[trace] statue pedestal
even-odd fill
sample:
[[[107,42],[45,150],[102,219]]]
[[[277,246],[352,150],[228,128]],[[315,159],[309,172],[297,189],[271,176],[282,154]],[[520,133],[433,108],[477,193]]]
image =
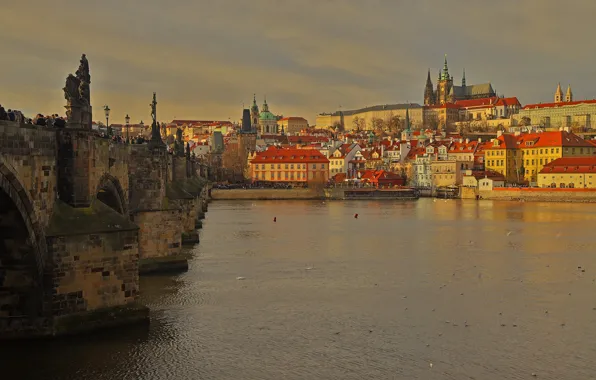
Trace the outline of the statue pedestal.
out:
[[[92,107],[85,105],[83,106],[70,104],[65,106],[66,110],[67,118],[66,128],[75,129],[81,129],[92,130],[92,115],[91,111]]]

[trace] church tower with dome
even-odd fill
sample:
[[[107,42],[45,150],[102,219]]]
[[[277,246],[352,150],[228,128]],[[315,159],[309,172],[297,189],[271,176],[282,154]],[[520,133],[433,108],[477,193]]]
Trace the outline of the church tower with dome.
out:
[[[260,134],[277,134],[278,132],[277,117],[272,113],[270,111],[265,97],[259,116],[259,130]]]

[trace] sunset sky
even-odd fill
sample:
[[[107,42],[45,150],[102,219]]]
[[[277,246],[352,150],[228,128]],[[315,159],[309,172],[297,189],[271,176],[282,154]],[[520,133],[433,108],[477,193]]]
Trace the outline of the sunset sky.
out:
[[[127,112],[134,122],[150,120],[150,103],[153,90],[158,93],[158,118],[163,121],[178,119],[238,120],[241,116],[243,102],[248,106],[255,92],[260,106],[266,94],[272,113],[288,116],[304,116],[314,125],[316,113],[374,105],[409,101],[421,103],[428,67],[434,83],[446,52],[450,70],[459,86],[464,66],[468,85],[491,81],[498,94],[518,97],[523,104],[551,101],[558,82],[565,88],[571,83],[575,99],[596,98],[596,53],[594,47],[596,0],[512,0],[491,1],[479,0],[111,0],[0,0],[2,15],[0,41],[0,105],[23,110],[29,116],[38,113],[64,113],[65,102],[62,90],[67,74],[76,72],[81,53],[87,53],[91,68],[91,93],[95,119],[103,120],[102,106],[107,103],[112,110],[111,122],[122,122]]]

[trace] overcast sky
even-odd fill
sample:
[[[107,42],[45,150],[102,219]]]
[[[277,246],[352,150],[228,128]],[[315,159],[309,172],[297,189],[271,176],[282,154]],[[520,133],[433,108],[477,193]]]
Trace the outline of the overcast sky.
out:
[[[158,118],[163,121],[177,119],[240,119],[244,102],[248,106],[255,92],[260,106],[266,94],[272,113],[288,116],[304,116],[314,125],[316,113],[381,104],[401,102],[422,102],[427,69],[431,69],[433,83],[447,53],[451,73],[459,85],[464,66],[468,85],[490,81],[499,94],[518,97],[523,104],[551,101],[558,81],[564,88],[571,83],[576,99],[596,97],[595,0],[585,0],[198,0],[0,0],[1,17],[0,48],[0,103],[7,108],[21,109],[27,113],[64,113],[65,102],[62,90],[67,74],[76,72],[81,53],[87,53],[91,69],[91,92],[95,120],[103,119],[102,105],[108,104],[112,110],[111,122],[122,122],[127,112],[135,122],[150,120],[150,103],[153,90],[158,93]]]

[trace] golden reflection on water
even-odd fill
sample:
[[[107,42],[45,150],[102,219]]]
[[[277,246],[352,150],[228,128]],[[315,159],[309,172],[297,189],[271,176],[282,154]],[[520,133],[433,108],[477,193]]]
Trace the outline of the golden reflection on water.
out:
[[[533,378],[565,380],[596,379],[596,308],[596,246],[593,242],[596,205],[443,200],[422,199],[411,202],[373,201],[333,202],[309,201],[224,201],[211,203],[188,274],[142,278],[141,284],[142,300],[152,308],[152,325],[145,335],[122,333],[72,341],[67,345],[53,344],[1,351],[2,368],[18,369],[23,378],[38,379],[258,379],[473,379],[492,380]],[[28,367],[16,359],[28,357]],[[65,357],[73,359],[63,366]]]

